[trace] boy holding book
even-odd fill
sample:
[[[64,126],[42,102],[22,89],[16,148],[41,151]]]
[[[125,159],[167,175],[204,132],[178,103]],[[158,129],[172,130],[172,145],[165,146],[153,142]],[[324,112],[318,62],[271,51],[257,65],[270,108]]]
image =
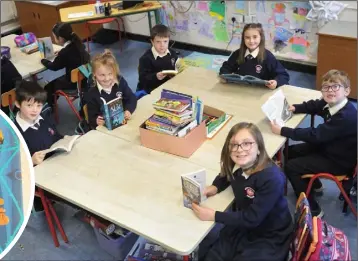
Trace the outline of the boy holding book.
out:
[[[165,82],[170,78],[170,74],[163,73],[163,71],[168,70],[177,70],[179,66],[179,60],[178,56],[174,50],[168,47],[170,38],[170,31],[165,25],[159,24],[153,27],[151,31],[151,39],[152,47],[145,52],[142,56],[139,61],[139,80],[137,88],[137,91],[142,90],[146,91],[148,94]]]
[[[271,127],[273,133],[295,140],[306,142],[301,144],[290,146],[288,154],[289,159],[285,168],[285,172],[292,185],[297,197],[299,197],[300,193],[306,191],[309,180],[300,178],[306,174],[329,173],[336,175],[347,175],[352,174],[357,161],[357,111],[353,104],[348,101],[347,97],[350,92],[350,82],[348,76],[345,72],[337,70],[331,70],[323,76],[322,93],[323,98],[319,100],[312,100],[290,106],[290,110],[294,113],[306,113],[323,117],[324,123],[320,124],[316,127],[302,128],[298,128],[294,129],[286,127],[281,127],[273,122]],[[321,218],[324,214],[311,192],[309,199],[312,214]],[[317,192],[323,189],[321,182],[317,179],[313,186],[314,190]]]

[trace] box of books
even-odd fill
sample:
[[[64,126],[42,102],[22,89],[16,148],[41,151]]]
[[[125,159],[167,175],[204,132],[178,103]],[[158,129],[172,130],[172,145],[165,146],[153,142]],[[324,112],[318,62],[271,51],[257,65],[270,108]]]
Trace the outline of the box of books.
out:
[[[176,155],[183,157],[188,158],[197,150],[206,139],[207,132],[204,120],[200,125],[195,127],[183,137],[173,136],[175,135],[168,135],[167,133],[155,131],[147,128],[145,122],[139,127],[141,144],[146,147],[156,150]]]

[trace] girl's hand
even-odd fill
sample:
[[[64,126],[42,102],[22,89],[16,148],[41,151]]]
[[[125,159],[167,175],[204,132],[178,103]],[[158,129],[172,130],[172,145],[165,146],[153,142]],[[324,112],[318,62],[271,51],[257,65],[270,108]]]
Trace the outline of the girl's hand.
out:
[[[216,195],[218,191],[217,187],[213,185],[206,187],[204,190],[203,194],[208,197]]]
[[[292,105],[290,105],[288,109],[289,111],[294,112],[295,112],[295,107]]]
[[[163,72],[158,72],[156,75],[158,80],[163,80],[166,76],[166,74],[161,73]]]
[[[127,110],[124,112],[124,116],[125,120],[129,120],[131,117],[131,113]]]
[[[104,126],[105,125],[105,121],[103,117],[102,116],[98,116],[96,120],[97,125],[100,126]]]
[[[277,81],[275,80],[269,80],[268,82],[267,80],[266,86],[271,89],[275,89],[277,86]]]
[[[46,153],[43,152],[45,151],[37,151],[39,152],[35,152],[32,156],[32,159],[33,165],[37,165],[41,163],[42,163],[45,157]]]
[[[194,213],[200,220],[205,221],[215,221],[215,210],[209,208],[203,207],[200,206],[194,203],[192,203],[192,208]]]

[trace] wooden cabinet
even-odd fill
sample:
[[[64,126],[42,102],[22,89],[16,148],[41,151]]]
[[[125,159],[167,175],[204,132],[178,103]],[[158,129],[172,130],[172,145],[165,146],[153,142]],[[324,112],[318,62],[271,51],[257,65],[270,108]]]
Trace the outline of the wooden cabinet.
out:
[[[67,7],[82,5],[88,4],[88,1],[52,1],[49,3],[50,1],[15,1],[16,6],[18,14],[18,18],[23,32],[32,32],[38,37],[43,37],[52,36],[52,29],[55,24],[60,21],[59,9]],[[87,31],[85,27],[85,23],[81,23],[77,24],[71,24],[74,31],[82,40],[87,38]],[[103,26],[101,25],[90,25],[91,32],[94,33]]]
[[[317,60],[316,86],[319,91],[321,89],[322,77],[325,73],[332,69],[336,69],[344,71],[348,73],[351,83],[351,91],[349,98],[357,99],[357,23],[338,21],[332,21],[327,24],[318,32],[319,38]]]

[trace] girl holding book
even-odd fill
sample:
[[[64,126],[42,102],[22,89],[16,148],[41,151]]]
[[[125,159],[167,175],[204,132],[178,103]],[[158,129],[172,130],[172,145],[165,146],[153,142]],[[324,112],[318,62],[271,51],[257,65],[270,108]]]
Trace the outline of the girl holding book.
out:
[[[231,185],[234,193],[237,209],[233,212],[222,212],[200,206],[194,203],[192,207],[196,216],[203,221],[214,221],[224,225],[219,236],[208,251],[199,248],[201,259],[206,261],[235,260],[273,260],[284,261],[288,253],[293,225],[286,198],[284,196],[285,177],[279,168],[270,159],[266,151],[263,137],[257,126],[251,123],[241,122],[232,127],[223,146],[221,156],[221,171],[212,184],[205,189],[204,194],[208,197],[216,195]]]
[[[227,62],[224,62],[220,70],[219,74],[238,74],[243,76],[250,75],[267,81],[266,86],[271,89],[275,89],[275,88],[289,83],[289,76],[286,70],[270,51],[265,48],[265,37],[263,29],[260,23],[245,24],[242,34],[242,41],[239,49],[232,53]],[[224,83],[227,81],[221,78],[219,79]]]
[[[77,68],[82,65],[86,64],[90,62],[90,56],[82,42],[80,38],[74,33],[70,24],[58,23],[53,26],[52,32],[54,38],[56,43],[57,44],[63,46],[63,47],[58,53],[54,60],[52,61],[46,59],[42,59],[41,62],[46,68],[53,71],[57,71],[65,68],[66,72],[63,76],[56,79],[52,81],[45,86],[45,90],[47,91],[47,101],[50,106],[53,106],[54,102],[54,94],[57,90],[70,91],[77,90],[77,84],[71,82],[71,71]],[[87,80],[84,80],[82,86],[85,86]]]
[[[94,129],[99,125],[104,125],[105,123],[104,117],[102,109],[103,105],[103,101],[104,99],[107,103],[117,98],[121,98],[122,102],[125,120],[129,120],[133,112],[135,111],[137,103],[137,99],[128,85],[126,81],[120,74],[119,67],[115,57],[110,50],[106,49],[104,52],[97,55],[91,60],[92,71],[94,73],[90,76],[89,89],[85,96],[85,102],[87,105],[88,117],[89,125]]]

